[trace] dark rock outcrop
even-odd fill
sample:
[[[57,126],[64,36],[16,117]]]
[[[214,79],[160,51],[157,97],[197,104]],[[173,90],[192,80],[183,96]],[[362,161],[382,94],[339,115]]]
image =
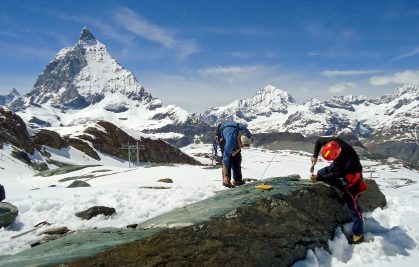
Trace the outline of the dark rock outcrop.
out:
[[[94,217],[100,215],[110,216],[114,214],[116,212],[114,208],[102,206],[94,206],[84,211],[76,213],[75,215],[80,218],[84,220],[89,220]]]
[[[0,228],[9,226],[9,225],[13,223],[15,219],[18,215],[18,211],[17,207],[7,202],[0,202]]]
[[[68,146],[68,142],[63,139],[59,134],[53,131],[48,130],[44,129],[39,129],[41,130],[36,131],[31,138],[37,149],[40,150],[42,145],[45,145],[56,149],[60,149]]]
[[[73,147],[81,151],[90,157],[96,160],[100,161],[101,159],[100,157],[94,149],[86,142],[80,139],[75,138],[71,138],[65,137],[65,140]]]
[[[0,107],[0,149],[3,143],[9,143],[21,149],[22,149],[28,153],[33,154],[35,149],[33,144],[26,129],[26,125],[22,119],[17,114],[10,110],[1,106]]]
[[[80,180],[76,180],[74,181],[69,185],[66,187],[69,188],[85,187],[91,187],[91,185],[84,181]]]
[[[171,163],[200,164],[196,160],[180,151],[179,149],[161,140],[153,140],[149,138],[144,138],[137,140],[132,137],[112,123],[105,121],[100,121],[96,123],[105,129],[103,131],[95,127],[86,128],[85,133],[87,134],[78,136],[78,138],[85,140],[91,143],[95,149],[104,153],[128,160],[127,150],[119,149],[124,145],[130,144],[133,145],[138,144],[141,148],[139,155],[139,161],[142,162],[165,163]]]
[[[296,176],[265,180],[264,182],[273,186],[272,190],[266,191],[255,189],[256,183],[250,183],[234,189],[221,191],[211,198],[185,206],[139,224],[135,229],[99,229],[75,233],[4,259],[2,263],[27,265],[36,264],[79,266],[254,266],[288,266],[305,257],[307,249],[318,247],[327,248],[328,240],[332,238],[336,227],[351,221],[351,214],[347,207],[342,204],[339,194],[326,184],[299,180]],[[370,208],[383,207],[385,200],[384,196],[371,198]]]

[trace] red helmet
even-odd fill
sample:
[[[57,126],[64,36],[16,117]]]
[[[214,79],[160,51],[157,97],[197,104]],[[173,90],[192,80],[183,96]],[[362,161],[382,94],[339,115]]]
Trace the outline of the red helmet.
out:
[[[327,143],[322,147],[321,152],[323,158],[329,161],[336,160],[334,159],[338,158],[341,152],[341,147],[337,142],[333,141]]]

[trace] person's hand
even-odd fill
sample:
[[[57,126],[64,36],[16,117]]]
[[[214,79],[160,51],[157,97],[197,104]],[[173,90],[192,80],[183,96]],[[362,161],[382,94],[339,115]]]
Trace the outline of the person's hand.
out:
[[[312,166],[314,167],[316,164],[318,160],[318,158],[312,156],[311,158]]]
[[[314,174],[311,174],[311,178],[310,176],[312,182],[315,183],[316,183],[318,179],[318,175]]]
[[[232,152],[232,156],[236,156],[241,150],[239,148],[235,148]]]

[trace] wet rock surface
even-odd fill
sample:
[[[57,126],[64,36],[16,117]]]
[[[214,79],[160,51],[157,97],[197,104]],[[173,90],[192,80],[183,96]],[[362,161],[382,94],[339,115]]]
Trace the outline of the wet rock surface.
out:
[[[7,202],[0,202],[0,228],[9,226],[9,225],[13,223],[15,219],[18,215],[18,211],[17,207]]]
[[[336,227],[351,221],[350,211],[341,202],[339,193],[325,184],[299,180],[296,176],[267,179],[264,182],[273,186],[272,191],[260,190],[253,188],[261,182],[250,183],[233,189],[223,190],[211,198],[185,206],[139,224],[135,229],[98,229],[69,234],[62,238],[46,243],[3,260],[0,264],[16,265],[45,264],[65,264],[69,266],[244,266],[289,266],[296,261],[304,258],[307,250],[317,247],[327,248],[327,241],[332,237]],[[383,207],[385,200],[384,195],[371,197],[370,208]]]

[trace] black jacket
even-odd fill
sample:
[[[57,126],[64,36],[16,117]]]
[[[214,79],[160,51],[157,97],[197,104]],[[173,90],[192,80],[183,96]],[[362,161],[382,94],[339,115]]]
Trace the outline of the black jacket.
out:
[[[326,181],[335,178],[345,178],[347,174],[362,173],[362,166],[360,162],[359,158],[356,152],[351,145],[348,144],[344,141],[336,137],[320,137],[316,142],[314,150],[313,157],[318,158],[319,153],[323,145],[329,142],[334,141],[338,143],[341,147],[341,152],[337,159],[334,160],[333,164],[334,168],[332,172],[317,178],[320,180]]]

